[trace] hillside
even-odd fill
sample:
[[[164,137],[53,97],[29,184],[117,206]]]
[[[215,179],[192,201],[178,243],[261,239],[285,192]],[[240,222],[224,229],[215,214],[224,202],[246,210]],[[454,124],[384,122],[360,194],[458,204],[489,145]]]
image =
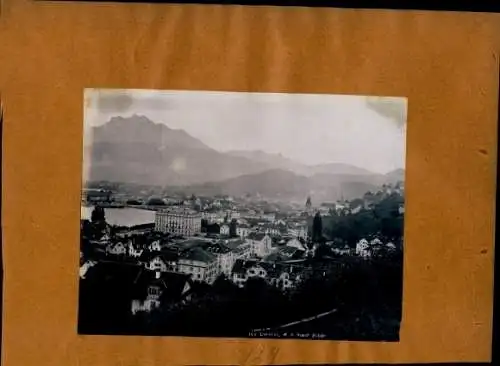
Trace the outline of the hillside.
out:
[[[172,129],[163,124],[157,124],[143,116],[134,115],[128,118],[113,117],[106,124],[92,129],[90,140],[86,141],[84,168],[86,181],[108,181],[172,187],[187,186],[183,190],[198,190],[199,194],[211,192],[235,195],[243,195],[247,194],[289,199],[296,197],[301,200],[310,192],[331,199],[358,195],[359,191],[404,179],[404,170],[399,170],[383,175],[350,165],[337,163],[309,166],[294,161],[279,154],[271,154],[261,151],[232,151],[224,153],[213,149],[184,131]]]
[[[254,196],[258,196],[273,200],[290,200],[302,202],[309,195],[313,195],[316,201],[330,201],[343,198],[347,199],[359,197],[368,191],[378,189],[379,185],[364,180],[359,176],[325,174],[308,177],[284,170],[278,169],[272,169],[261,173],[244,175],[232,179],[182,187],[172,187],[171,190],[190,194],[209,195]]]
[[[91,181],[106,180],[110,181],[159,185],[193,184],[207,181],[232,178],[240,175],[259,172],[268,169],[267,165],[242,157],[238,157],[224,154],[210,148],[184,131],[171,129],[164,125],[154,123],[145,117],[135,116],[129,118],[115,117],[106,124],[92,130],[92,144],[85,148],[85,161],[88,172],[84,179]]]
[[[229,151],[228,154],[235,156],[247,158],[267,165],[271,169],[281,169],[290,171],[300,175],[311,176],[317,174],[355,175],[373,175],[374,173],[367,170],[352,165],[340,163],[332,163],[308,166],[308,165],[299,163],[280,154],[272,154],[257,150],[252,151]]]

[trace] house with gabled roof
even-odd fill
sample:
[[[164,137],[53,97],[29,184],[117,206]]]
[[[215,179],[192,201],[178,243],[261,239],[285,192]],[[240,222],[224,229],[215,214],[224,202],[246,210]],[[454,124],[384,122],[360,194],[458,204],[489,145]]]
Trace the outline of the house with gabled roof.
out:
[[[262,258],[268,255],[272,252],[272,240],[270,236],[264,233],[252,233],[245,239],[249,244],[251,249],[252,255]]]
[[[283,261],[294,260],[303,259],[307,253],[307,249],[299,248],[291,246],[286,246],[277,250],[276,255],[277,253],[276,261]],[[276,253],[272,253],[269,257],[273,256]],[[265,259],[269,262],[271,260]]]
[[[161,241],[159,240],[154,240],[148,245],[148,249],[151,251],[153,251],[160,252],[162,248]]]
[[[248,258],[250,257],[252,253],[252,249],[250,243],[246,240],[241,239],[237,238],[239,239],[227,239],[223,241],[223,243],[233,254],[235,260],[237,259],[241,259]]]
[[[370,256],[371,254],[369,249],[370,247],[370,243],[365,239],[361,239],[356,245],[356,255],[360,256],[365,258]]]
[[[119,241],[118,242],[112,243],[109,244],[106,248],[106,252],[107,254],[116,255],[122,256],[127,254],[127,248],[123,242]]]
[[[219,273],[217,259],[215,255],[206,251],[199,246],[195,246],[181,252],[180,256],[176,264],[176,271],[180,273],[189,274],[194,281],[206,282],[210,284],[215,280]]]
[[[228,224],[224,224],[220,226],[220,234],[223,235],[229,235],[230,231],[230,228]]]
[[[275,225],[271,224],[263,224],[260,231],[270,236],[279,236],[281,235],[281,231],[279,227]]]
[[[144,250],[139,246],[134,245],[134,244],[133,240],[129,240],[128,245],[128,255],[133,258],[140,258]]]
[[[301,238],[305,240],[308,240],[308,229],[307,224],[297,223],[295,224],[291,224],[289,228],[288,229],[288,235],[289,235],[296,238]]]
[[[239,224],[236,229],[236,233],[239,237],[243,239],[247,237],[250,234],[251,230],[249,225],[245,224]]]
[[[244,287],[248,279],[257,278],[261,278],[271,285],[275,286],[282,290],[288,290],[294,287],[302,280],[303,274],[303,267],[299,265],[262,261],[255,259],[248,260],[237,260],[233,267],[231,279],[237,286]]]
[[[174,252],[166,251],[162,251],[164,252],[143,253],[140,258],[144,264],[144,268],[151,271],[165,272],[173,270],[177,266],[178,254]]]
[[[236,259],[235,253],[227,246],[221,241],[214,242],[207,242],[203,244],[202,248],[209,253],[213,254],[216,258],[218,267],[218,272],[229,276],[231,272],[233,266]]]
[[[133,288],[133,299],[131,303],[131,309],[133,314],[141,312],[149,312],[162,306],[167,306],[170,304],[176,304],[191,300],[190,299],[192,288],[192,282],[189,275],[171,272],[161,272],[141,271],[132,284]]]

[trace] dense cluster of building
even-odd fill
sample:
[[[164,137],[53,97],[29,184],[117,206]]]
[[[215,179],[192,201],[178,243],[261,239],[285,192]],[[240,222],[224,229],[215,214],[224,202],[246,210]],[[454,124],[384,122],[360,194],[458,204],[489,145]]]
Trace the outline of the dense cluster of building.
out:
[[[222,275],[240,288],[251,278],[260,278],[284,291],[292,290],[312,272],[307,258],[313,257],[319,245],[310,241],[310,230],[308,218],[315,212],[322,212],[317,208],[313,210],[309,197],[304,208],[290,213],[285,217],[281,217],[274,212],[266,212],[253,209],[238,210],[233,206],[211,205],[210,210],[200,211],[186,205],[177,205],[156,210],[154,223],[112,230],[109,224],[99,237],[86,238],[82,224],[82,243],[80,276],[83,281],[91,277],[98,267],[120,264],[137,272],[131,285],[138,289],[136,298],[131,303],[131,312],[151,311],[166,302],[174,303],[189,301],[192,287],[197,283],[212,284]],[[354,248],[326,243],[336,255],[363,258],[367,258],[381,252],[397,250],[393,243],[384,243],[378,238],[362,239]],[[207,225],[216,225],[216,232],[206,232]],[[345,210],[341,203],[335,210]],[[201,204],[191,199],[191,205]]]

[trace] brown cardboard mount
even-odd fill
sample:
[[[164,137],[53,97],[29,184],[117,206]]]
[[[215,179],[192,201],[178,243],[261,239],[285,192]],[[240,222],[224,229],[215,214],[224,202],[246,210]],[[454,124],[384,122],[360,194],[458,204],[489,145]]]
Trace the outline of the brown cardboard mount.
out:
[[[3,201],[2,216],[4,255],[3,366],[48,366],[61,365],[124,366],[333,363],[490,361],[491,344],[498,79],[500,23],[499,15],[475,13],[355,10],[225,6],[113,4],[35,2],[24,0],[4,0],[0,22],[0,86],[5,109],[3,149]],[[77,336],[77,279],[82,151],[83,88],[87,87],[209,90],[406,96],[408,100],[404,304],[400,343],[368,343],[316,341]]]

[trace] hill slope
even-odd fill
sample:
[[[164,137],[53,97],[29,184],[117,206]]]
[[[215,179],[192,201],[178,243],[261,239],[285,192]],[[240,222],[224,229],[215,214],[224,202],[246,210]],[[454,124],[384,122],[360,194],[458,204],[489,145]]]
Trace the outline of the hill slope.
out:
[[[104,180],[157,185],[191,184],[220,179],[226,179],[240,175],[262,171],[268,169],[267,165],[242,157],[237,157],[221,153],[207,146],[182,130],[173,130],[162,124],[157,124],[142,116],[133,116],[129,118],[114,117],[103,126],[95,127],[92,131],[91,143],[85,149],[86,180],[93,181]]]

